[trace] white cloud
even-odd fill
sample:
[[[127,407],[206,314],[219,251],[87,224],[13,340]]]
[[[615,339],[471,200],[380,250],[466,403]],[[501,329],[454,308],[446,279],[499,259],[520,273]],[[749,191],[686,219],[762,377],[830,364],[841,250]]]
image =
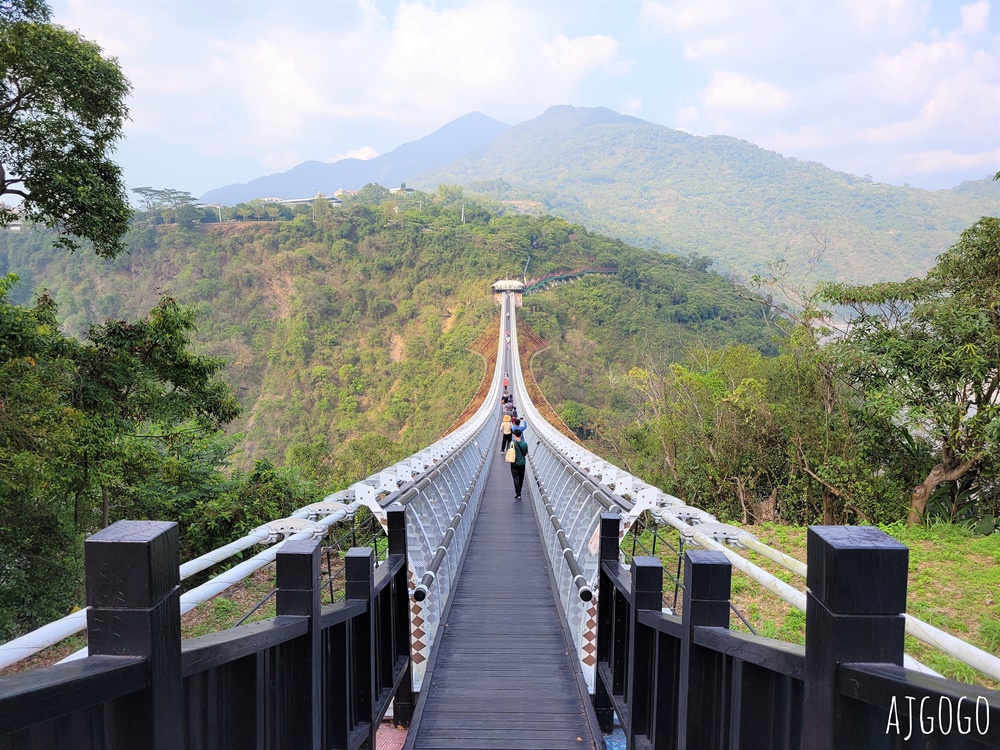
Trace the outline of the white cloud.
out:
[[[975,34],[984,31],[987,27],[989,17],[991,8],[989,0],[981,0],[973,4],[965,5],[960,8],[960,13],[962,20],[962,32],[968,34]]]
[[[625,114],[636,115],[640,113],[643,107],[643,103],[642,99],[636,96],[629,96],[622,100],[619,106],[619,111]]]
[[[1000,130],[1000,40],[990,25],[990,0],[965,0],[965,4],[934,0],[760,0],[754,3],[647,0],[637,16],[640,30],[666,38],[672,49],[681,50],[686,68],[706,81],[698,92],[682,89],[675,97],[675,125],[694,133],[723,133],[743,138],[791,156],[815,160],[860,173],[880,171],[897,175],[918,169],[945,174],[949,153],[957,155],[950,172],[986,160]]]
[[[967,60],[967,51],[964,45],[954,39],[946,39],[938,42],[926,43],[914,42],[897,55],[879,55],[872,61],[868,75],[869,84],[884,96],[896,102],[907,103],[925,96],[935,80],[940,80],[947,71],[953,70]]]
[[[722,57],[729,50],[734,46],[734,40],[729,37],[710,37],[691,42],[685,42],[683,45],[683,54],[685,59],[692,61],[699,61]]]
[[[300,153],[291,149],[277,151],[267,151],[261,154],[260,159],[260,163],[268,169],[275,172],[282,171],[287,171],[304,160]]]
[[[602,71],[613,75],[625,73],[630,64],[618,59],[619,42],[610,37],[603,35],[582,36],[570,39],[563,34],[542,45],[542,56],[555,74],[578,80],[595,72]]]
[[[830,133],[821,131],[816,125],[809,124],[801,127],[793,132],[780,131],[774,134],[769,139],[763,140],[758,145],[788,155],[804,153],[818,149],[824,149],[835,144],[835,140]]]
[[[902,145],[913,149],[913,163],[929,164],[937,162],[915,156],[926,153],[946,153],[949,149],[929,148],[932,143],[951,142],[961,143],[963,147],[952,151],[973,155],[986,153],[1000,131],[1000,57],[990,49],[971,50],[963,37],[970,27],[970,16],[982,18],[983,11],[975,6],[965,6],[962,27],[938,41],[910,44],[897,55],[877,57],[858,83],[905,107],[889,111],[878,124],[858,128],[858,139],[874,143]]]
[[[838,69],[863,62],[888,44],[910,39],[926,24],[932,0],[760,0],[751,3],[744,0],[645,0],[638,15],[638,27],[642,35],[667,38],[681,47],[686,60],[727,68],[744,67],[750,70],[767,66],[781,65],[789,77]]]
[[[732,72],[717,72],[708,86],[700,95],[706,109],[710,112],[743,112],[763,114],[782,112],[787,109],[791,102],[791,96],[779,87],[769,82],[753,80],[743,74]]]
[[[887,30],[895,34],[910,34],[915,32],[929,13],[931,5],[930,0],[841,0],[841,4],[848,16],[859,30],[865,31],[877,28]]]
[[[215,1],[198,5],[128,0],[51,0],[57,21],[80,32],[118,58],[134,87],[123,155],[132,156],[153,144],[148,163],[173,161],[163,170],[184,175],[178,164],[217,161],[244,180],[266,170],[286,169],[299,159],[375,155],[476,109],[514,124],[558,103],[610,106],[698,133],[724,132],[800,158],[814,159],[858,173],[893,171],[937,168],[956,153],[956,164],[988,158],[1000,129],[1000,40],[989,0],[649,0],[633,3],[502,0],[301,0],[290,14],[288,5],[254,0]],[[233,180],[228,173],[205,187]]]
[[[328,161],[332,162],[351,158],[361,160],[368,160],[376,157],[380,155],[378,150],[371,146],[362,146],[362,147],[354,149],[348,151],[329,158]]]
[[[915,152],[903,155],[899,161],[899,166],[907,170],[922,174],[931,174],[962,169],[973,170],[985,164],[1000,164],[1000,147],[975,153],[963,153],[952,150],[930,151]],[[987,176],[992,169],[984,170],[983,176]]]
[[[539,53],[531,48],[531,38],[521,32],[533,22],[530,14],[502,0],[486,0],[463,7],[438,11],[422,3],[401,4],[392,23],[391,42],[386,55],[375,63],[380,70],[378,82],[374,82],[373,103],[387,111],[394,110],[399,116],[428,122],[432,119],[446,120],[472,109],[488,109],[490,100],[509,98],[524,85],[519,76],[524,59],[529,56],[537,62]]]
[[[580,83],[593,74],[616,75],[623,73],[629,64],[618,59],[619,43],[608,35],[550,36],[545,15],[504,0],[480,0],[462,7],[438,10],[422,3],[403,3],[393,20],[392,43],[381,65],[377,99],[385,108],[395,108],[426,121],[440,121],[474,110],[504,109],[529,115],[554,102],[573,100]]]
[[[682,0],[678,2],[656,2],[648,0],[641,6],[640,17],[641,26],[653,32],[670,35],[686,32],[706,26],[714,26],[731,19],[739,13],[739,3],[732,0]]]
[[[699,109],[695,106],[686,106],[680,108],[677,112],[675,120],[675,127],[693,133],[699,133],[704,132],[700,129],[701,115]]]
[[[403,0],[384,16],[373,0],[310,6],[307,12],[291,14],[261,2],[204,6],[205,15],[220,15],[220,23],[209,23],[170,3],[133,3],[120,0],[62,0],[57,20],[99,41],[109,53],[118,56],[136,91],[130,102],[132,119],[127,132],[187,146],[214,158],[240,155],[269,169],[284,168],[300,153],[315,156],[318,144],[357,139],[355,124],[379,122],[386,129],[410,128],[416,135],[476,109],[511,120],[532,116],[554,103],[576,102],[581,86],[591,78],[625,75],[631,63],[621,58],[619,41],[605,33],[567,35],[559,28],[573,16],[514,0],[475,0],[447,7],[419,0]],[[374,145],[358,153],[377,155]]]

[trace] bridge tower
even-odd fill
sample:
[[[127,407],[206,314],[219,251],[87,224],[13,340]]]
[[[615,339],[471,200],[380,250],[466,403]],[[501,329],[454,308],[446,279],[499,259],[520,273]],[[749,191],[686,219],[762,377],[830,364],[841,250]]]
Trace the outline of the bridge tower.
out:
[[[522,281],[507,279],[495,281],[492,288],[494,299],[497,304],[502,304],[504,292],[509,292],[514,302],[515,307],[522,307],[522,296],[525,284]]]

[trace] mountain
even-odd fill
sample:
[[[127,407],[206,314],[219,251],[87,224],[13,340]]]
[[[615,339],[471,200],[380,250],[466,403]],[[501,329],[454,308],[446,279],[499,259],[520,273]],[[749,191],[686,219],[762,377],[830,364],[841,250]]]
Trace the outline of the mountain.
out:
[[[131,320],[145,316],[163,293],[199,309],[198,352],[227,360],[225,379],[236,389],[245,411],[233,429],[244,434],[241,463],[266,458],[279,465],[289,456],[310,456],[327,466],[354,456],[382,455],[377,440],[402,457],[439,438],[477,390],[483,371],[482,361],[465,349],[498,313],[489,286],[498,278],[519,277],[529,259],[532,276],[599,266],[616,266],[617,276],[591,276],[564,288],[575,291],[576,303],[536,318],[539,333],[546,338],[590,342],[588,361],[574,363],[572,392],[585,391],[589,405],[602,409],[615,401],[604,373],[612,365],[639,364],[642,352],[654,351],[667,362],[677,357],[692,337],[744,342],[765,349],[772,345],[757,305],[741,298],[730,282],[683,259],[633,248],[552,216],[497,215],[456,191],[454,195],[398,194],[369,201],[363,192],[313,220],[310,206],[291,221],[155,225],[140,213],[128,238],[128,252],[111,261],[82,252],[71,255],[52,247],[52,233],[42,230],[0,231],[0,278],[13,271],[22,281],[8,296],[17,304],[29,303],[33,290],[47,290],[56,304],[62,329],[78,337],[104,318]]]
[[[812,266],[811,278],[862,282],[919,276],[982,215],[1000,215],[1000,184],[983,180],[936,192],[883,184],[769,151],[727,135],[697,136],[603,109],[558,106],[499,135],[486,149],[417,176],[407,183],[428,190],[442,183],[456,183],[522,210],[552,213],[638,246],[688,256],[710,256],[721,269],[743,276],[766,271],[769,263],[784,259],[794,280]]]
[[[276,197],[285,199],[308,198],[319,192],[330,196],[338,189],[357,190],[369,183],[377,183],[386,187],[393,187],[411,178],[419,172],[440,167],[483,148],[510,127],[481,113],[473,112],[457,119],[421,139],[402,145],[390,152],[368,160],[350,158],[331,163],[307,161],[286,172],[259,177],[247,183],[230,185],[210,190],[201,197],[201,202],[234,205],[257,198]]]

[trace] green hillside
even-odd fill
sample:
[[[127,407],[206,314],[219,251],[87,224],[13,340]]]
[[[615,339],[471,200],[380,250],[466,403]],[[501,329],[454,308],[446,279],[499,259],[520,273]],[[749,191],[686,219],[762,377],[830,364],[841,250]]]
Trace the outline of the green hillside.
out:
[[[390,197],[385,191],[371,189],[343,207],[321,211],[314,224],[311,210],[291,221],[148,226],[141,214],[128,238],[129,252],[110,262],[84,252],[72,256],[51,248],[49,234],[0,232],[0,275],[15,271],[23,282],[8,295],[15,302],[28,303],[34,290],[49,290],[65,330],[78,336],[105,317],[131,319],[144,316],[163,293],[199,310],[196,350],[228,361],[224,376],[243,403],[243,415],[230,428],[244,435],[237,464],[248,467],[253,459],[300,463],[315,477],[335,483],[362,458],[369,471],[431,443],[445,431],[475,392],[483,373],[482,361],[465,349],[497,312],[488,288],[496,278],[518,275],[528,260],[533,274],[609,263],[622,269],[617,277],[592,277],[565,288],[575,303],[564,308],[573,318],[533,315],[543,335],[572,340],[589,329],[601,357],[578,371],[577,379],[612,360],[627,364],[651,347],[667,358],[695,336],[769,347],[757,306],[739,297],[731,283],[680,258],[637,250],[551,216],[497,215],[451,191]],[[609,400],[596,394],[592,406],[607,407]]]
[[[718,267],[744,276],[763,270],[769,261],[786,258],[794,272],[808,268],[820,253],[815,278],[856,282],[906,278],[923,274],[966,228],[982,216],[1000,214],[1000,185],[985,180],[935,192],[876,183],[868,179],[831,170],[818,163],[798,161],[728,136],[696,136],[605,110],[555,106],[539,117],[509,129],[480,154],[461,159],[445,169],[424,173],[412,183],[431,190],[440,183],[454,183],[529,211],[547,211],[638,246],[685,256],[697,253],[714,259]]]
[[[531,319],[562,351],[592,340],[595,356],[580,363],[570,390],[593,415],[630,406],[601,374],[611,360],[628,367],[648,346],[667,359],[697,337],[769,348],[758,306],[741,298],[731,283],[696,263],[627,246],[551,216],[498,215],[447,187],[436,194],[393,195],[372,185],[337,209],[321,201],[287,221],[217,222],[212,211],[139,213],[126,239],[129,252],[109,261],[85,249],[73,254],[53,247],[53,234],[42,230],[0,231],[0,568],[0,639],[6,639],[64,614],[81,600],[81,539],[120,517],[178,520],[184,557],[193,557],[381,469],[440,438],[467,405],[484,377],[484,363],[466,347],[498,318],[490,283],[530,266],[534,275],[613,265],[617,275],[591,278],[538,295]],[[572,301],[557,310],[545,303],[558,295]],[[236,395],[242,410],[215,378],[217,371]],[[556,392],[560,409],[575,405]],[[592,373],[595,383],[588,396],[585,381]]]

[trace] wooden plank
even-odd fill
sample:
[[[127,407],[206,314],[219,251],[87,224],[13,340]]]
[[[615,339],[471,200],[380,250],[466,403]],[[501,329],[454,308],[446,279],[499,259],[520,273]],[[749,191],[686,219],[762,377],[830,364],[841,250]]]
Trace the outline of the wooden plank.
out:
[[[587,748],[603,747],[602,739],[591,734],[590,702],[581,695],[571,659],[574,648],[565,641],[557,603],[553,598],[545,553],[527,492],[522,501],[514,501],[508,467],[495,457],[460,575],[453,591],[451,609],[438,634],[432,665],[423,685],[417,722],[411,726],[406,746],[415,750],[491,750]]]
[[[139,691],[147,686],[150,672],[147,660],[141,657],[97,655],[74,661],[32,670],[7,677],[0,684],[0,703],[4,707],[0,714],[0,735],[11,734],[36,724],[86,709],[90,706]]]
[[[305,634],[308,630],[308,621],[300,617],[280,616],[274,618],[188,639],[182,642],[181,662],[183,676],[188,677],[196,673],[215,668],[278,645]]]

